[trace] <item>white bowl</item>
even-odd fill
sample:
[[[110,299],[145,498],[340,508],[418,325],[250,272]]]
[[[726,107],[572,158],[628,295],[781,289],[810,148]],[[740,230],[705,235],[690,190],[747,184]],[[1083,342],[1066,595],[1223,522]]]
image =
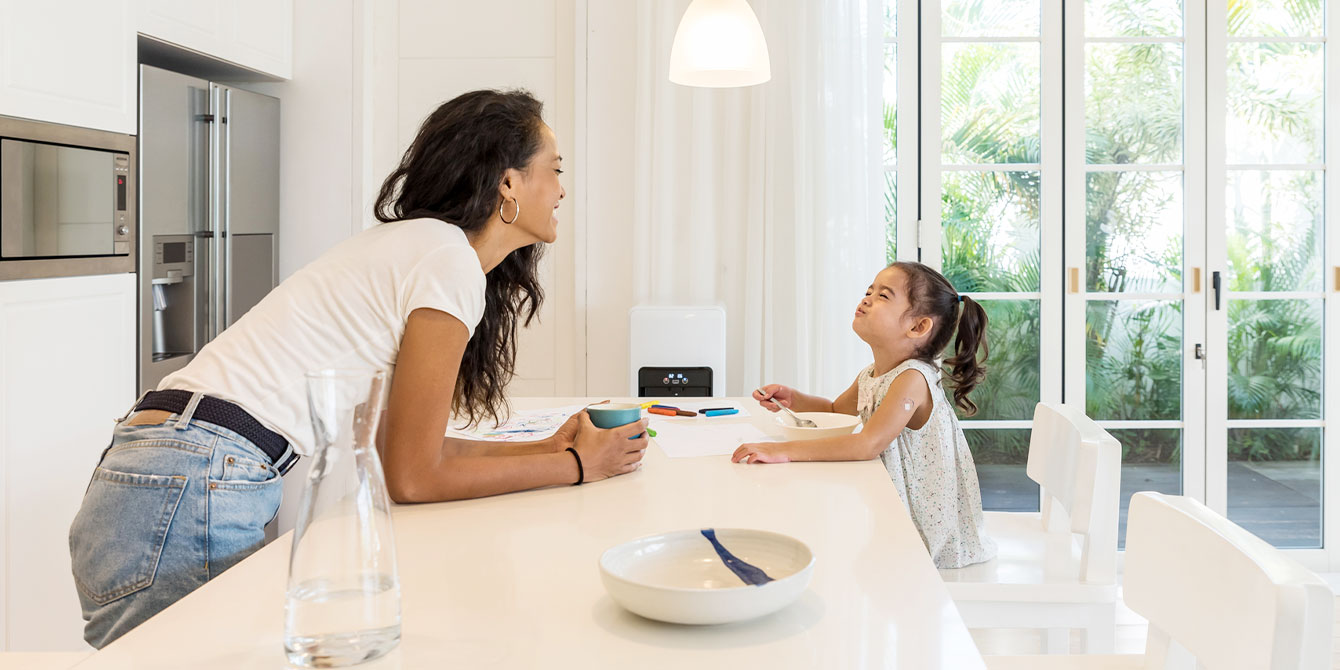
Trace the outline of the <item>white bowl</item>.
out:
[[[782,534],[758,530],[722,528],[705,530],[714,532],[718,543],[733,557],[762,571],[772,580],[754,585],[732,571],[702,530],[684,530],[641,538],[611,548],[602,554],[599,563],[603,583],[610,596],[623,607],[646,618],[681,624],[716,624],[746,620],[775,612],[795,600],[809,585],[814,563],[812,552],[803,542]]]
[[[818,427],[813,428],[796,426],[794,422],[789,415],[779,411],[774,414],[774,419],[781,428],[785,438],[789,440],[805,440],[838,436],[852,433],[860,421],[859,416],[838,413],[818,412],[796,412],[798,416],[815,422]]]

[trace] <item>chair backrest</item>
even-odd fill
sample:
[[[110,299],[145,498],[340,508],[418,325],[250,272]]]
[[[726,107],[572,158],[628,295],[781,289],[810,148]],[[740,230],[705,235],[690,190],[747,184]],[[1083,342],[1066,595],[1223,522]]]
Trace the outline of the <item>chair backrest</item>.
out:
[[[1169,638],[1190,653],[1206,670],[1302,670],[1330,668],[1334,594],[1324,581],[1259,538],[1192,499],[1143,491],[1134,495],[1129,510],[1124,573],[1124,600],[1130,608],[1150,621],[1147,667],[1158,667],[1169,654]]]
[[[1084,540],[1079,575],[1080,581],[1106,584],[1115,582],[1120,485],[1121,448],[1117,440],[1072,404],[1040,403],[1035,407],[1026,471],[1029,478],[1041,485],[1043,522],[1051,531],[1080,534]],[[1057,507],[1064,512],[1064,522],[1057,523]]]

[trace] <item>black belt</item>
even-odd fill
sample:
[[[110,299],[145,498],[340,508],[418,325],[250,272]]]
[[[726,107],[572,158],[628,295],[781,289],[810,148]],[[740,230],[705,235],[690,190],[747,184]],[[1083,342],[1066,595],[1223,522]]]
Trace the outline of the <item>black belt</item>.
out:
[[[215,424],[232,431],[253,443],[270,457],[272,463],[283,475],[300,458],[283,436],[266,428],[242,408],[228,401],[206,395],[201,397],[193,415],[195,419]],[[133,411],[158,410],[179,414],[184,413],[194,392],[183,390],[171,389],[159,391],[149,391],[136,405]]]

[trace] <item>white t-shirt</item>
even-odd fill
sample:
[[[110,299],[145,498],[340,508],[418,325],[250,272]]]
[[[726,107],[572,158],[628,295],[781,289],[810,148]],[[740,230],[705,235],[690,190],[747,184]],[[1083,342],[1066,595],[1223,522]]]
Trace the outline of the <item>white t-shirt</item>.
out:
[[[471,336],[484,313],[486,279],[479,259],[460,227],[436,219],[416,219],[378,225],[339,244],[283,282],[217,338],[206,345],[187,366],[163,379],[158,389],[181,389],[201,392],[238,404],[267,427],[286,437],[300,455],[311,455],[314,441],[306,395],[305,373],[329,368],[382,370],[390,381],[409,314],[417,308],[431,308],[451,314],[465,324]]]

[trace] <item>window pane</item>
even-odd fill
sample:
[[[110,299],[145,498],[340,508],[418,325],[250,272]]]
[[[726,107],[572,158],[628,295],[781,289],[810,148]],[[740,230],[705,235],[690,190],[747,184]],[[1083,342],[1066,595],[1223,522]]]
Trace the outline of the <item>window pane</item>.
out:
[[[1040,291],[1039,172],[1007,171],[992,172],[950,171],[942,175],[942,272],[960,292]]]
[[[1324,35],[1322,2],[1318,0],[1239,0],[1228,4],[1227,20],[1229,36],[1319,36]]]
[[[1228,418],[1233,419],[1320,419],[1321,405],[1322,341],[1323,304],[1321,299],[1267,300],[1248,300],[1234,299],[1228,301]]]
[[[1132,494],[1139,491],[1154,491],[1175,495],[1182,495],[1181,429],[1109,429],[1108,432],[1122,445],[1122,459],[1118,547],[1124,547],[1128,508]]]
[[[1254,163],[1320,163],[1323,151],[1323,98],[1324,50],[1321,44],[1257,43],[1238,43],[1228,45],[1226,138],[1227,162],[1231,164]]]
[[[1228,430],[1228,518],[1277,547],[1312,548],[1321,546],[1321,513],[1322,477],[1320,459],[1322,428],[1238,428]]]
[[[892,264],[897,258],[896,252],[897,230],[897,172],[892,170],[885,170],[884,175],[884,192],[883,196],[884,204],[886,262]]]
[[[1086,413],[1096,420],[1180,420],[1182,396],[1182,346],[1183,318],[1181,301],[1092,300],[1087,304],[1086,337]]]
[[[984,510],[1019,512],[1039,512],[1039,486],[1028,477],[1025,471],[1031,430],[1025,429],[966,429],[965,433],[977,471]]]
[[[885,44],[883,91],[882,132],[883,138],[883,160],[885,164],[893,165],[896,161],[897,135],[897,48],[895,44]]]
[[[942,161],[949,164],[1012,163],[1035,163],[1039,161],[1040,63],[1038,43],[983,44],[977,43],[950,43],[943,46],[941,101],[942,141]]]
[[[968,425],[973,420],[1031,420],[1040,395],[1039,351],[1040,347],[1040,301],[1035,300],[983,300],[982,305],[986,311],[988,320],[987,337],[990,348],[990,356],[986,363],[987,373],[983,382],[968,396],[978,406],[978,411],[973,417],[966,417],[960,410],[959,415]],[[947,396],[952,403],[952,389],[947,388]],[[946,355],[952,352],[952,341]]]
[[[1226,276],[1230,291],[1319,291],[1323,289],[1321,242],[1323,233],[1323,174],[1319,171],[1251,171],[1229,170],[1225,203],[1229,220],[1227,235],[1228,266]]]
[[[1124,171],[1120,172],[1090,172],[1086,180],[1086,285],[1090,292],[1181,292],[1183,264],[1183,182],[1181,172],[1159,171]]]
[[[1035,37],[1039,35],[1040,17],[1040,0],[945,0],[943,5],[942,30],[943,35],[949,37]]]
[[[1085,34],[1089,37],[1179,36],[1182,29],[1182,8],[1180,0],[1088,0],[1085,4]]]
[[[883,0],[884,32],[884,39],[896,39],[897,33],[897,4],[896,0]]]
[[[1089,164],[1180,163],[1182,159],[1183,89],[1183,50],[1181,44],[1101,44],[1087,45],[1085,87],[1086,149]]]

